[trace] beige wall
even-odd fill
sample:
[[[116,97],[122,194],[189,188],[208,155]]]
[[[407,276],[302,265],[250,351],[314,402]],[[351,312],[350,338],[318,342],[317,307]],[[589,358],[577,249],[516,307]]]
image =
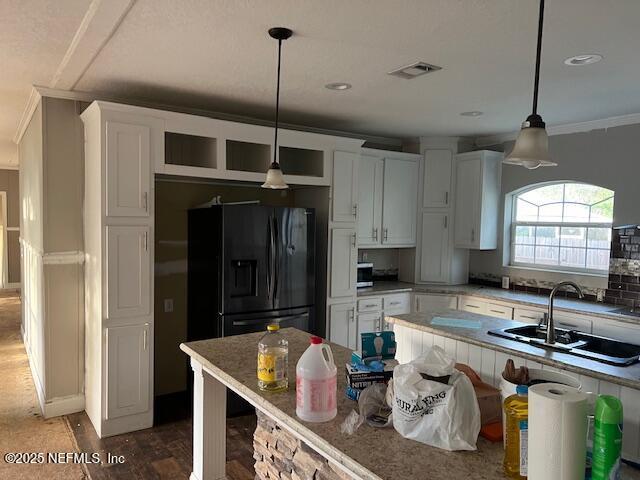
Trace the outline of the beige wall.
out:
[[[20,171],[19,194],[21,233],[24,249],[21,269],[25,272],[23,286],[23,320],[27,349],[36,369],[35,375],[41,406],[44,411],[57,401],[81,405],[83,394],[84,360],[84,342],[83,267],[74,253],[83,251],[82,221],[84,146],[82,122],[79,117],[79,103],[68,100],[42,98],[18,147],[20,158]],[[12,234],[8,241],[10,248],[16,241]],[[14,261],[10,259],[10,270]]]
[[[7,200],[7,224],[3,226],[10,228],[20,228],[20,210],[19,187],[19,171],[0,169],[0,191],[6,192]],[[7,279],[9,283],[15,284],[20,283],[20,260],[19,231],[13,230],[7,233],[7,241],[8,271]]]
[[[162,395],[186,390],[187,372],[187,358],[179,348],[180,343],[186,341],[187,321],[187,211],[210,200],[219,194],[224,202],[259,200],[270,205],[293,206],[295,191],[274,191],[262,189],[256,186],[248,187],[177,182],[156,181],[155,196],[155,303],[154,307],[155,317],[155,395]],[[174,309],[172,313],[164,313],[164,299],[173,299]]]

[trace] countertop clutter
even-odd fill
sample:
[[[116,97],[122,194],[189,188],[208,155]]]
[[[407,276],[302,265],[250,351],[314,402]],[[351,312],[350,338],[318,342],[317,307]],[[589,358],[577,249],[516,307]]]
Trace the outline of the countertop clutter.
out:
[[[458,285],[426,285],[403,282],[382,281],[375,283],[373,287],[358,289],[357,296],[361,297],[406,292],[440,294],[465,295],[492,300],[512,302],[531,307],[547,308],[549,296],[470,284]],[[640,317],[618,313],[613,311],[621,307],[604,303],[575,300],[570,299],[556,298],[554,304],[555,310],[579,314],[588,314],[629,323],[640,324]]]
[[[292,468],[307,468],[305,475],[318,475],[322,478],[401,479],[418,479],[431,478],[454,479],[468,478],[481,479],[505,479],[502,466],[503,448],[501,443],[492,443],[482,437],[478,438],[477,451],[450,452],[405,439],[392,428],[375,428],[363,424],[354,435],[343,435],[339,428],[346,417],[357,405],[345,396],[345,375],[338,376],[338,414],[332,421],[321,423],[306,423],[295,417],[296,395],[292,371],[290,371],[291,385],[288,391],[281,393],[269,393],[260,391],[257,386],[255,348],[263,333],[255,333],[181,344],[180,348],[190,356],[193,364],[208,378],[202,391],[196,390],[196,395],[203,395],[201,403],[196,397],[196,419],[199,415],[198,408],[215,408],[208,396],[218,382],[236,392],[257,408],[259,424],[256,434],[256,455],[260,468],[274,468],[263,464],[264,455],[273,456],[269,447],[269,438],[274,441],[274,432],[287,431],[294,440],[287,445],[295,452]],[[292,327],[280,330],[289,343],[289,370],[296,363],[309,344],[309,335]],[[343,365],[350,360],[352,351],[335,344],[330,344],[336,364]],[[640,479],[640,472],[624,467],[625,478]],[[224,425],[205,421],[204,428],[224,429]],[[319,456],[328,461],[330,469],[325,471]],[[207,432],[208,438],[216,438],[215,432]]]

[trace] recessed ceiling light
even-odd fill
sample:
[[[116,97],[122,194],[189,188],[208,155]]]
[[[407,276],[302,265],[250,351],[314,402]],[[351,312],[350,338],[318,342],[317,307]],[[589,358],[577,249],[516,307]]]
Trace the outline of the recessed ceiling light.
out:
[[[352,88],[352,85],[348,83],[342,82],[333,82],[335,83],[330,83],[325,85],[325,88],[332,90],[336,90],[340,91],[347,90]]]
[[[598,62],[603,59],[602,55],[596,54],[581,54],[583,55],[578,55],[570,57],[564,60],[564,64],[571,66],[579,66],[592,64]]]
[[[460,115],[462,116],[473,117],[477,117],[483,115],[483,112],[479,111],[467,111],[465,112],[461,112]]]

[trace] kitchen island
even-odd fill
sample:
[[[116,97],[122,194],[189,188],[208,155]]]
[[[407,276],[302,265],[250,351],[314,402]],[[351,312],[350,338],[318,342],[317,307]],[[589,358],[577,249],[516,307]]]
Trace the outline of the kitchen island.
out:
[[[403,438],[392,428],[377,429],[363,424],[352,436],[341,434],[340,427],[345,417],[358,405],[344,395],[345,383],[344,366],[350,357],[352,351],[330,343],[338,370],[338,415],[334,420],[324,423],[309,423],[298,419],[295,413],[295,365],[309,343],[309,334],[292,328],[280,330],[289,342],[289,367],[290,391],[282,393],[268,393],[260,391],[256,384],[256,348],[262,332],[181,344],[181,349],[190,356],[194,372],[193,469],[191,480],[225,479],[225,449],[226,389],[229,388],[255,406],[259,420],[254,441],[257,478],[300,478],[304,480],[321,478],[331,480],[351,478],[366,479],[420,479],[431,478],[454,479],[464,478],[485,479],[503,479],[502,466],[502,444],[489,442],[483,438],[478,438],[478,450],[474,452],[449,452]]]
[[[499,387],[503,370],[507,359],[512,359],[517,366],[567,373],[580,381],[583,391],[614,395],[622,400],[624,408],[623,458],[636,462],[640,462],[640,363],[627,366],[615,366],[557,351],[488,334],[491,330],[522,326],[520,322],[451,309],[438,309],[431,311],[386,317],[386,321],[393,326],[398,346],[396,357],[401,363],[406,363],[417,357],[428,348],[434,345],[440,346],[460,363],[467,364],[479,373],[484,381]],[[434,321],[436,317],[454,320],[449,325],[441,325]],[[453,326],[456,320],[462,320],[459,326]]]

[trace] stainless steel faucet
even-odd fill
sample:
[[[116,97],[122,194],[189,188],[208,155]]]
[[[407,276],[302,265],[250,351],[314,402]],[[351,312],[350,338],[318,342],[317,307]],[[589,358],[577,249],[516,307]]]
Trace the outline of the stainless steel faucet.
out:
[[[546,343],[551,345],[555,344],[555,327],[553,313],[554,298],[557,292],[564,287],[570,286],[575,290],[580,298],[584,298],[584,295],[580,287],[575,283],[571,281],[564,281],[557,284],[553,289],[550,294],[549,299],[547,319]]]

